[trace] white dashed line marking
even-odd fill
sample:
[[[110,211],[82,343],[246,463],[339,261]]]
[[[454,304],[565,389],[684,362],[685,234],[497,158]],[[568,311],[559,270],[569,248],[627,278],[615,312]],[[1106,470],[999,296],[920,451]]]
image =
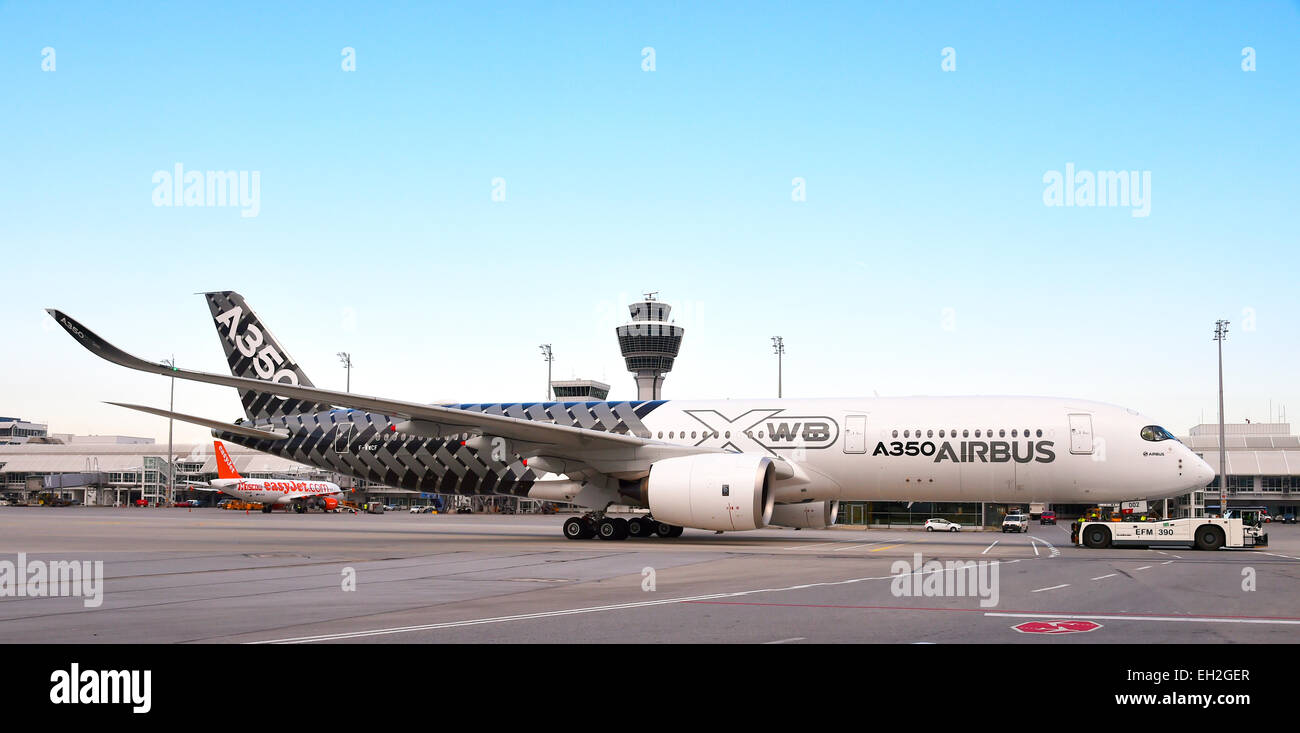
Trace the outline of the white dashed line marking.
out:
[[[1060,556],[1060,550],[1049,542],[1040,538],[1031,537],[1031,539],[1041,543],[1047,547],[1050,551],[1050,557],[1054,558]]]
[[[995,546],[999,543],[1000,540],[995,540],[992,544],[987,547],[981,554],[985,554]]]
[[[764,643],[766,644],[781,644],[805,640],[807,637],[794,637],[792,638],[777,640]]]
[[[1144,566],[1136,568],[1135,570],[1143,570],[1151,568],[1153,566],[1147,565],[1149,566]]]
[[[1034,593],[1052,590],[1063,588],[1069,586],[1069,584],[1061,584],[1059,585],[1037,589],[1030,592]]]
[[[1118,572],[1092,578],[1094,581],[1117,576]]]

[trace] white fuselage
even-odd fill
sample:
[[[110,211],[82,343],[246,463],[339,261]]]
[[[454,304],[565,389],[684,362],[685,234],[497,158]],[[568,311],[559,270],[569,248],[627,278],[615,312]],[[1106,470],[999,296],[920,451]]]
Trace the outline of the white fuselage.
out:
[[[211,487],[245,501],[259,503],[265,505],[288,504],[292,501],[314,497],[338,496],[342,494],[340,487],[333,483],[320,481],[305,481],[282,479],[263,479],[238,478],[234,479],[217,479],[210,482]]]
[[[1211,467],[1177,439],[1149,440],[1142,436],[1143,427],[1158,424],[1133,410],[1109,404],[1073,399],[1024,397],[907,397],[889,398],[786,400],[668,401],[643,418],[652,439],[673,443],[778,456],[794,466],[797,476],[776,483],[778,503],[829,500],[983,501],[1096,503],[1169,497],[1206,486],[1215,475]]]

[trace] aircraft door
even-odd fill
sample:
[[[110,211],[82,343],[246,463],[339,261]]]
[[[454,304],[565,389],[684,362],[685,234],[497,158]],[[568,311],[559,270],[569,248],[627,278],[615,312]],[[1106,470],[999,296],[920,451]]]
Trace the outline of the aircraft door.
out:
[[[1091,414],[1071,414],[1068,416],[1070,429],[1070,453],[1075,454],[1091,454],[1094,449],[1094,441]]]
[[[340,424],[336,426],[336,431],[335,444],[334,448],[336,453],[344,454],[350,452],[350,442],[354,426],[352,422],[344,424]]]
[[[866,452],[866,427],[867,417],[863,415],[848,415],[845,419],[844,446],[843,451],[847,454],[861,454]]]

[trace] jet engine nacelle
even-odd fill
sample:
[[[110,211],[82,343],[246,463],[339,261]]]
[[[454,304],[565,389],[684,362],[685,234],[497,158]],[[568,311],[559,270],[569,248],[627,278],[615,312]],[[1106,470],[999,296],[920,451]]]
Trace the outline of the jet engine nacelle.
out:
[[[331,512],[337,509],[340,503],[339,500],[333,497],[326,496],[321,498],[322,505],[325,511]]]
[[[646,501],[655,519],[664,523],[702,529],[719,530],[752,530],[768,524],[773,512],[774,501],[772,488],[774,465],[770,458],[752,454],[709,454],[663,459],[652,464],[645,486]]]
[[[775,526],[790,528],[801,528],[820,529],[832,526],[836,523],[839,507],[839,501],[820,501],[795,504],[775,505],[769,524]]]

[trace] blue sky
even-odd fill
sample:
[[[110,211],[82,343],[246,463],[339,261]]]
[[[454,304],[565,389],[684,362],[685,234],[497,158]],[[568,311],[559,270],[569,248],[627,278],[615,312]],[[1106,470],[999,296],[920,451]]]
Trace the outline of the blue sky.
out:
[[[0,125],[4,361],[0,413],[48,422],[55,431],[165,435],[165,422],[100,404],[107,399],[163,404],[166,382],[97,362],[48,324],[42,307],[63,308],[128,350],[216,371],[223,359],[199,290],[241,291],[320,386],[343,386],[335,351],[354,352],[354,390],[416,400],[517,401],[541,397],[545,371],[536,344],[554,343],[556,375],[604,379],[617,399],[635,396],[612,334],[641,290],[659,290],[688,332],[666,395],[683,398],[770,396],[776,390],[769,336],[786,338],[785,395],[1046,394],[1098,399],[1140,408],[1179,432],[1215,411],[1214,319],[1228,318],[1228,419],[1267,420],[1270,401],[1300,409],[1294,366],[1300,358],[1297,236],[1300,16],[1296,3],[986,3],[632,4],[544,3],[291,7],[0,3],[0,78],[8,105]],[[152,176],[179,163],[187,170],[257,171],[261,183],[258,216],[244,218],[237,207],[154,207]],[[1045,207],[1043,176],[1070,163],[1078,170],[1150,172],[1150,215],[1136,218],[1128,207]],[[232,391],[201,385],[178,385],[178,409],[232,420],[240,411]],[[806,180],[806,201],[791,201],[793,178]],[[341,69],[343,48],[355,48],[356,71]],[[1242,71],[1244,47],[1254,48],[1256,70]],[[494,178],[505,179],[505,201],[492,201]],[[654,71],[643,71],[643,48],[654,48]],[[943,71],[944,48],[954,49],[956,70]],[[55,70],[43,71],[44,48],[54,48]],[[204,440],[206,430],[179,428],[185,439]]]

